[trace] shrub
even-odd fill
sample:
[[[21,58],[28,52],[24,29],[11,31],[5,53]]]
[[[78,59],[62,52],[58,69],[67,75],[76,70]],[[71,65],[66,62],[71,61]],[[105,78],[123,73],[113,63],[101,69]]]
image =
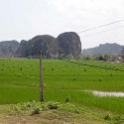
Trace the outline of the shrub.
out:
[[[59,105],[59,103],[57,102],[48,102],[47,105],[48,108],[51,109],[58,109]]]
[[[111,114],[107,114],[104,118],[106,120],[112,120],[113,116],[112,118]]]
[[[39,107],[35,107],[34,110],[33,110],[31,115],[38,114],[40,114],[40,108]]]

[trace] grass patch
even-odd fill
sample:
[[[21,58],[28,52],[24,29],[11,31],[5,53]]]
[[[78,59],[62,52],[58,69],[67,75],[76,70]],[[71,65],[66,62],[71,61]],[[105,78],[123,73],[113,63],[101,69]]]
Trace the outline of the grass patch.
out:
[[[77,121],[76,122],[80,123],[85,120],[88,120],[87,123],[88,124],[92,123],[95,124],[95,122],[99,124],[105,123],[116,124],[123,124],[124,120],[124,116],[122,115],[115,114],[109,113],[105,114],[107,113],[104,111],[97,110],[88,108],[84,106],[80,107],[75,105],[71,103],[63,103],[51,101],[42,103],[34,101],[28,101],[30,102],[21,103],[10,105],[6,105],[6,113],[4,112],[2,112],[3,115],[3,113],[7,115],[7,114],[11,117],[24,117],[22,118],[28,117],[29,119],[29,116],[32,117],[35,115],[36,118],[37,114],[39,118],[40,116],[40,115],[45,114],[45,118],[47,113],[49,113],[46,118],[49,119],[52,117],[52,119],[57,119],[65,121],[67,121],[67,118],[71,120],[74,120],[70,123]],[[0,108],[4,107],[3,108],[5,109],[5,105]],[[53,115],[54,116],[49,116],[49,115]]]

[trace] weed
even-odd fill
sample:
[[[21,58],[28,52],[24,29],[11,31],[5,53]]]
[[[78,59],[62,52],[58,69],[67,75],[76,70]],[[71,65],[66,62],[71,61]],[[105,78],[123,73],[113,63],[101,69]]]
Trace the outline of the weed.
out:
[[[94,83],[95,79],[94,77],[92,81],[93,81]]]
[[[48,102],[47,105],[48,108],[51,109],[58,109],[60,103],[58,102]]]
[[[113,73],[110,73],[111,78],[113,75]]]
[[[99,80],[101,83],[102,79],[102,78],[100,78]]]
[[[108,114],[103,118],[106,120],[112,120],[113,118],[114,117],[110,114]]]
[[[76,81],[76,78],[72,79],[75,81]]]
[[[40,114],[40,108],[39,107],[35,107],[32,112],[31,115],[38,114]]]
[[[68,97],[67,96],[65,100],[66,104],[68,102],[70,102],[70,100],[71,100],[69,96]]]

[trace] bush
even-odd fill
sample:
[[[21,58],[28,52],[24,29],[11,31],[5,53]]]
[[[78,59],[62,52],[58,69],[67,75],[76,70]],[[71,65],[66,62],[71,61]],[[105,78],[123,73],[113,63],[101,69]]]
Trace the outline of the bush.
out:
[[[113,116],[112,118],[111,114],[107,114],[104,118],[106,120],[112,120]]]
[[[39,107],[35,107],[34,110],[33,110],[31,115],[38,114],[40,114],[40,108]]]
[[[58,109],[60,103],[56,102],[48,102],[47,105],[48,108],[51,109]]]

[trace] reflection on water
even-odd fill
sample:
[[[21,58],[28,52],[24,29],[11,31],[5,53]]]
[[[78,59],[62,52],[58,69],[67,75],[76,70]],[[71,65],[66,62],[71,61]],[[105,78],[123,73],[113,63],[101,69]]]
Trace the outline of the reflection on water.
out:
[[[120,97],[124,97],[124,92],[110,92],[98,91],[92,90],[94,91],[90,90],[84,90],[87,92],[91,92],[95,95],[104,96],[111,96]]]

